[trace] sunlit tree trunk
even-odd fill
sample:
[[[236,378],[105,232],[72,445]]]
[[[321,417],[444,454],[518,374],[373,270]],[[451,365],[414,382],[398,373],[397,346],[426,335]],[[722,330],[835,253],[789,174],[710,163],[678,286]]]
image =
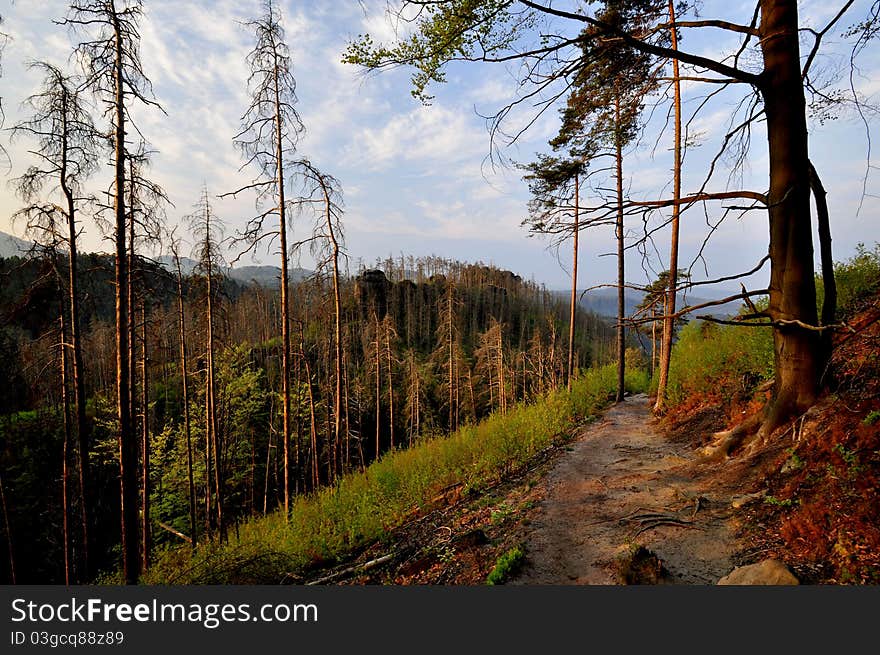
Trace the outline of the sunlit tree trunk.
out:
[[[679,60],[672,58],[673,76],[674,134],[673,191],[668,288],[666,296],[660,356],[660,367],[657,394],[654,408],[654,412],[662,412],[665,407],[665,400],[671,356],[674,328],[678,274],[679,227],[681,188],[681,128],[682,124],[681,109],[681,92],[679,74]],[[678,37],[676,27],[671,27],[670,32],[670,46],[673,50],[678,51]],[[669,0],[668,7],[670,22],[675,23],[675,9],[673,0]]]

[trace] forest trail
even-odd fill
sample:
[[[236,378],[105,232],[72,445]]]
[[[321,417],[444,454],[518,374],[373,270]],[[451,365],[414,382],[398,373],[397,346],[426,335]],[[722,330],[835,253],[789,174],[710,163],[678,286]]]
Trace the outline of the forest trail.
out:
[[[717,475],[717,465],[700,464],[685,446],[671,442],[656,427],[647,395],[639,394],[609,409],[598,421],[586,427],[541,483],[541,500],[523,534],[528,564],[511,584],[619,584],[617,560],[628,553],[632,544],[641,544],[657,554],[668,572],[659,583],[714,584],[734,568],[733,556],[736,549],[734,512],[731,503],[743,481]]]

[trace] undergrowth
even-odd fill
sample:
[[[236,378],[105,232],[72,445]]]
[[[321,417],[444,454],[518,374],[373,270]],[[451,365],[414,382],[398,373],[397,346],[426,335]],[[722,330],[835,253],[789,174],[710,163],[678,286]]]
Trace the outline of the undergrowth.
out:
[[[534,403],[517,405],[505,414],[496,413],[477,425],[464,426],[448,437],[438,437],[411,448],[390,453],[368,467],[365,472],[345,475],[335,486],[294,500],[288,521],[281,511],[252,519],[231,529],[228,543],[202,544],[194,554],[187,548],[175,547],[158,554],[154,565],[144,574],[143,582],[155,584],[251,584],[280,582],[287,574],[298,575],[309,568],[337,562],[369,544],[389,538],[390,531],[430,504],[440,490],[457,483],[474,489],[499,480],[527,464],[537,453],[567,437],[575,426],[603,408],[612,399],[616,385],[615,367],[611,365],[587,371],[573,383],[571,392],[556,390]],[[628,370],[626,387],[631,391],[645,391],[649,383],[646,371]]]
[[[696,394],[711,391],[717,395],[717,401],[729,403],[737,398],[750,394],[760,383],[773,377],[773,344],[771,328],[720,325],[699,321],[692,321],[683,327],[672,353],[667,391],[667,397],[670,407],[674,407]]]

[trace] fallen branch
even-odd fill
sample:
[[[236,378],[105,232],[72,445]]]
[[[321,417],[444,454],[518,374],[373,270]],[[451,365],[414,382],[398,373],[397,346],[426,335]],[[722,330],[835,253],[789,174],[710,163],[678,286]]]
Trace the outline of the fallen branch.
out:
[[[192,544],[192,539],[188,536],[179,531],[172,527],[160,521],[156,521],[158,525],[165,530],[175,535],[188,543]]]
[[[361,565],[352,566],[324,577],[306,583],[307,586],[325,584],[332,581],[347,575],[361,573],[391,561],[394,557],[394,553],[390,553],[369,561]]]

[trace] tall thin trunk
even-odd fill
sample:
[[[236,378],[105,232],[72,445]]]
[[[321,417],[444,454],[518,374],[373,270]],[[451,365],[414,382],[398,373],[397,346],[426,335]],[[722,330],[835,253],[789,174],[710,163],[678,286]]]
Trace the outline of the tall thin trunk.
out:
[[[340,435],[342,411],[342,344],[341,305],[339,259],[340,249],[335,233],[332,219],[330,197],[328,191],[322,180],[322,187],[325,203],[325,216],[331,247],[333,274],[334,312],[334,347],[335,353],[334,369],[335,383],[333,405],[334,418],[333,429],[333,440],[334,464],[341,451]]]
[[[389,403],[389,419],[390,441],[390,450],[393,451],[395,447],[394,428],[394,398],[392,358],[390,338],[391,340],[391,328],[390,323],[385,326],[385,341],[387,364],[387,384]]]
[[[682,159],[681,158],[681,93],[679,73],[679,61],[673,57],[672,62],[673,71],[674,135],[673,201],[671,225],[670,259],[660,355],[660,367],[657,394],[654,408],[654,412],[662,412],[665,407],[665,400],[671,356],[674,327],[674,318],[678,277],[678,263]],[[671,46],[673,50],[678,50],[678,37],[676,27],[670,28]],[[673,0],[669,0],[668,7],[670,22],[675,24],[675,9]]]
[[[67,332],[63,307],[59,302],[60,342],[60,374],[64,433],[62,449],[62,537],[64,572],[65,585],[70,585],[72,580],[71,569],[72,565],[70,531],[69,526],[69,462],[71,434],[70,404],[68,386],[68,379]]]
[[[580,175],[576,173],[575,180],[574,211],[573,238],[573,249],[572,282],[570,305],[569,330],[569,342],[567,376],[567,390],[571,392],[574,367],[574,346],[577,291],[578,260],[579,230],[579,179]]]
[[[380,329],[378,319],[378,313],[374,312],[375,350],[375,363],[376,380],[375,393],[376,424],[375,431],[375,459],[378,460],[380,453],[380,434],[381,420],[380,416],[381,404],[381,350]]]
[[[312,377],[310,365],[303,349],[303,356],[307,381],[310,417],[310,442],[312,454],[312,489],[316,491],[320,484],[319,471],[319,458],[317,438],[317,421],[312,383]],[[303,348],[303,339],[301,335],[301,348]]]
[[[182,275],[179,257],[175,257],[177,272],[178,296],[178,323],[179,331],[180,369],[182,388],[184,428],[187,451],[187,465],[189,504],[191,544],[194,550],[198,544],[196,514],[196,495],[193,470],[193,456],[189,404],[188,369],[186,338],[186,330]]]
[[[142,535],[142,564],[143,570],[148,570],[150,561],[152,544],[151,537],[151,518],[150,495],[151,491],[150,478],[150,450],[149,422],[148,418],[149,406],[148,367],[146,305],[145,301],[142,297],[141,304],[141,316],[142,320],[141,331],[141,400],[142,418],[141,422],[142,434],[142,470],[141,474],[142,482],[142,523],[141,527]]]
[[[128,326],[128,257],[126,239],[125,166],[125,120],[123,46],[119,17],[114,10],[113,17],[115,57],[114,67],[115,157],[115,275],[116,294],[115,306],[117,358],[116,363],[119,462],[120,470],[121,535],[123,560],[123,576],[127,584],[137,584],[139,576],[138,506],[137,463],[137,446],[132,429],[131,415],[129,343]]]
[[[75,196],[69,182],[68,171],[69,146],[68,141],[68,97],[66,92],[62,99],[62,149],[60,179],[60,185],[67,204],[68,234],[68,288],[70,312],[70,326],[71,344],[73,352],[72,371],[77,430],[78,470],[82,564],[81,579],[86,580],[90,577],[89,547],[89,500],[86,487],[89,471],[88,429],[86,419],[86,403],[80,330],[78,276],[78,261]]]
[[[618,268],[617,347],[617,387],[616,402],[623,402],[625,393],[625,329],[624,325],[625,311],[624,223],[623,195],[622,140],[620,133],[621,120],[620,115],[620,96],[618,91],[614,98],[615,124],[615,153],[617,205],[616,235],[617,241]]]
[[[207,422],[207,431],[213,456],[214,480],[214,509],[216,513],[218,532],[221,540],[225,539],[225,531],[223,499],[223,477],[221,465],[221,444],[217,432],[216,409],[216,398],[214,328],[213,254],[209,252],[206,270],[207,291],[206,316],[207,342],[206,346],[207,360],[207,396],[206,400]],[[206,240],[210,241],[210,211],[206,206]]]
[[[10,525],[9,521],[8,510],[2,476],[0,472],[0,505],[2,508],[4,524],[4,528],[7,544],[8,557],[10,566],[10,580],[13,585],[16,584],[16,578],[14,550]]]
[[[274,117],[275,139],[275,155],[277,167],[277,175],[276,179],[279,221],[279,233],[281,264],[282,346],[282,385],[283,407],[284,510],[285,516],[289,518],[290,504],[290,466],[289,447],[291,436],[290,408],[291,404],[290,377],[289,287],[289,267],[287,245],[286,207],[284,183],[284,169],[282,139],[282,109],[278,63],[277,62],[278,55],[273,43],[273,53],[275,57],[275,66],[273,72],[275,113]]]

